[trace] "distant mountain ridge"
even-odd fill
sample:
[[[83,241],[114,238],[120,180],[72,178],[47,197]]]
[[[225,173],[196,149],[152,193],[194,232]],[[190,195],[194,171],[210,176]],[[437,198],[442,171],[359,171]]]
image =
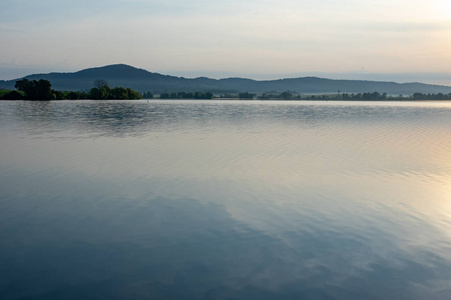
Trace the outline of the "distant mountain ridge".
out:
[[[353,93],[376,92],[382,93],[410,95],[416,92],[421,93],[441,93],[446,94],[451,93],[451,86],[447,86],[418,83],[403,83],[376,81],[350,80],[336,80],[314,77],[289,78],[274,80],[256,80],[241,78],[212,79],[206,77],[188,78],[164,75],[122,64],[115,64],[102,67],[91,68],[71,73],[59,73],[35,74],[22,77],[31,80],[45,79],[50,81],[53,89],[58,90],[89,91],[93,86],[93,82],[98,79],[106,80],[111,87],[121,86],[136,90],[142,93],[149,91],[154,93],[173,92],[197,92],[229,93],[248,92],[255,93],[293,91],[302,94],[325,93],[335,93],[339,91],[343,93]],[[18,80],[0,81],[0,89],[14,89],[14,83]]]

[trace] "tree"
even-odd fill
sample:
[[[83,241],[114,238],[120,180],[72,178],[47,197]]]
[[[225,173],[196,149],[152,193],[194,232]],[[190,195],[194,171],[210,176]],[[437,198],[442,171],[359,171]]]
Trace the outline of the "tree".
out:
[[[197,99],[211,99],[213,98],[213,94],[210,92],[203,93],[201,92],[197,92],[194,94],[194,98]]]
[[[108,87],[108,84],[106,80],[101,79],[97,79],[96,81],[95,79],[93,86],[98,89],[101,90],[105,87]]]
[[[15,87],[16,89],[25,93],[25,98],[29,100],[53,100],[53,94],[51,88],[51,83],[47,80],[40,79],[39,82],[35,80],[31,81],[27,79],[23,79],[16,82]]]
[[[22,94],[15,90],[14,90],[5,94],[2,98],[2,99],[7,100],[23,100],[24,98],[24,96]]]
[[[242,99],[253,99],[255,95],[256,94],[247,93],[249,92],[245,92],[243,93],[239,93],[239,98]]]
[[[129,98],[127,89],[120,87],[115,87],[110,91],[108,99],[121,99],[128,100]]]
[[[23,80],[16,81],[15,86],[16,89],[20,91],[22,91],[27,95],[32,92],[33,86],[33,82],[27,79],[21,79]]]
[[[145,99],[152,99],[154,96],[152,92],[148,91],[149,92],[146,92],[141,96]]]
[[[290,92],[286,91],[280,94],[280,96],[281,99],[289,100],[293,99],[293,95]]]
[[[35,84],[36,90],[36,94],[37,98],[34,100],[52,100],[53,98],[53,94],[51,88],[51,84],[49,81],[41,79]]]
[[[79,93],[72,91],[67,94],[67,98],[71,100],[76,100],[80,99],[80,93]]]
[[[101,79],[96,79],[93,84],[95,86],[91,89],[90,94],[90,98],[97,100],[105,100],[110,98],[110,88],[105,80]]]
[[[127,88],[128,99],[132,100],[137,99],[142,99],[142,97],[140,93],[136,91],[129,88]]]

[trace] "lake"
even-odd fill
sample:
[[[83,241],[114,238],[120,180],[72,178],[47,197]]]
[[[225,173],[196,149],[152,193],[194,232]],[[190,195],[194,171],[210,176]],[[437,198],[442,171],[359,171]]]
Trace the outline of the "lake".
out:
[[[154,101],[114,101],[0,102],[0,299],[133,299],[137,298],[174,299],[451,299],[451,102],[388,102]]]

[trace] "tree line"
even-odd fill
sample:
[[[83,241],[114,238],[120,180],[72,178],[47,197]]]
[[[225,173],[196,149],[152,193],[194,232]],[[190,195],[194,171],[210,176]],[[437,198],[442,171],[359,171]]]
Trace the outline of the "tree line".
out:
[[[375,92],[369,93],[360,93],[354,94],[344,93],[326,96],[323,95],[319,96],[308,96],[301,99],[312,100],[322,99],[337,100],[355,100],[359,101],[372,100],[451,100],[451,93],[447,94],[437,93],[439,94],[431,94],[415,93],[411,96],[397,95],[387,95],[387,93],[381,93]]]
[[[369,100],[378,100],[382,101],[387,100],[451,100],[451,93],[447,94],[437,93],[439,94],[431,94],[415,93],[411,96],[397,95],[389,95],[386,93],[373,92],[359,93],[342,93],[339,91],[335,94],[309,95],[300,95],[293,91],[286,91],[279,93],[274,91],[272,92],[266,92],[259,95],[247,92],[237,93],[228,93],[215,96],[209,92],[206,93],[198,92],[193,93],[189,92],[183,92],[161,93],[159,96],[149,91],[142,94],[144,99],[211,99],[215,98],[224,99],[234,99],[251,100],[255,99],[260,100],[346,100],[364,101]]]
[[[213,99],[214,95],[210,92],[173,92],[169,93],[169,92],[162,93],[158,96],[154,95],[152,92],[148,91],[148,92],[143,93],[142,97],[144,98],[142,99]]]
[[[400,95],[396,96],[378,92],[358,93],[342,93],[317,95],[300,95],[293,91],[285,91],[281,93],[275,92],[266,92],[260,95],[253,94],[248,92],[243,92],[235,94],[222,94],[218,96],[214,96],[212,92],[166,92],[156,96],[150,91],[142,94],[129,88],[119,87],[110,88],[108,84],[105,80],[96,80],[93,87],[89,92],[71,91],[56,91],[51,88],[51,83],[47,80],[33,80],[23,79],[16,82],[15,86],[16,90],[10,91],[0,91],[0,99],[7,100],[76,100],[83,99],[106,100],[113,100],[151,99],[155,98],[164,99],[211,99],[215,98],[228,99],[290,100],[355,100],[359,101],[372,100],[451,100],[451,93],[447,94],[440,93],[436,94],[431,94],[415,93],[410,96],[406,96]]]
[[[447,94],[440,93],[436,94],[428,94],[418,93],[414,93],[412,97],[412,99],[417,100],[451,100],[451,93]]]
[[[268,100],[272,99],[277,100],[353,100],[357,101],[376,100],[445,100],[451,100],[451,93],[447,94],[440,93],[436,94],[431,94],[415,93],[411,96],[397,95],[387,95],[387,93],[372,92],[362,93],[342,93],[338,92],[337,94],[309,95],[299,95],[294,92],[286,91],[281,93],[273,92],[267,92],[260,95],[256,96],[256,99],[263,100]],[[233,95],[229,98],[242,98]]]
[[[210,92],[180,92],[162,93],[158,96],[153,93],[149,91],[142,94],[143,99],[210,99],[217,98],[219,97],[214,95]],[[241,99],[254,99],[256,96],[256,94],[246,92],[235,94],[230,94],[220,95],[219,98],[223,98],[228,99],[232,98]]]
[[[189,92],[176,92],[178,93],[172,92],[174,93],[164,93],[160,94],[160,99],[213,99],[213,94],[210,92],[193,92],[195,93]]]
[[[16,82],[15,86],[16,90],[5,92],[1,99],[6,100],[76,100],[83,99],[106,100],[110,100],[114,99],[123,100],[141,99],[142,97],[140,93],[129,88],[118,87],[112,88],[109,87],[106,81],[102,80],[97,80],[94,82],[94,86],[89,92],[69,91],[56,91],[51,88],[51,83],[47,80],[33,80],[23,79]]]

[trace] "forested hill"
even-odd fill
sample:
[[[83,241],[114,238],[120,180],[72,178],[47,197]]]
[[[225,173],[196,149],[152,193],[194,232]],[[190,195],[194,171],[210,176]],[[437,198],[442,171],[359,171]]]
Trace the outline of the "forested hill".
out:
[[[29,75],[23,78],[34,80],[44,79],[50,81],[55,90],[89,91],[93,86],[93,82],[98,79],[106,80],[111,87],[119,86],[128,87],[141,93],[149,91],[156,93],[185,91],[190,92],[198,91],[203,92],[209,91],[215,93],[240,92],[262,93],[270,91],[278,92],[291,91],[303,94],[314,93],[335,93],[339,91],[345,93],[356,93],[373,92],[410,95],[416,92],[421,93],[441,93],[446,94],[451,93],[451,87],[418,83],[403,83],[372,81],[346,80],[335,80],[313,77],[308,77],[260,81],[241,78],[212,79],[203,77],[191,79],[165,75],[149,72],[145,70],[122,64],[87,69],[72,73],[54,73]],[[13,89],[16,80],[0,81],[0,89]]]

